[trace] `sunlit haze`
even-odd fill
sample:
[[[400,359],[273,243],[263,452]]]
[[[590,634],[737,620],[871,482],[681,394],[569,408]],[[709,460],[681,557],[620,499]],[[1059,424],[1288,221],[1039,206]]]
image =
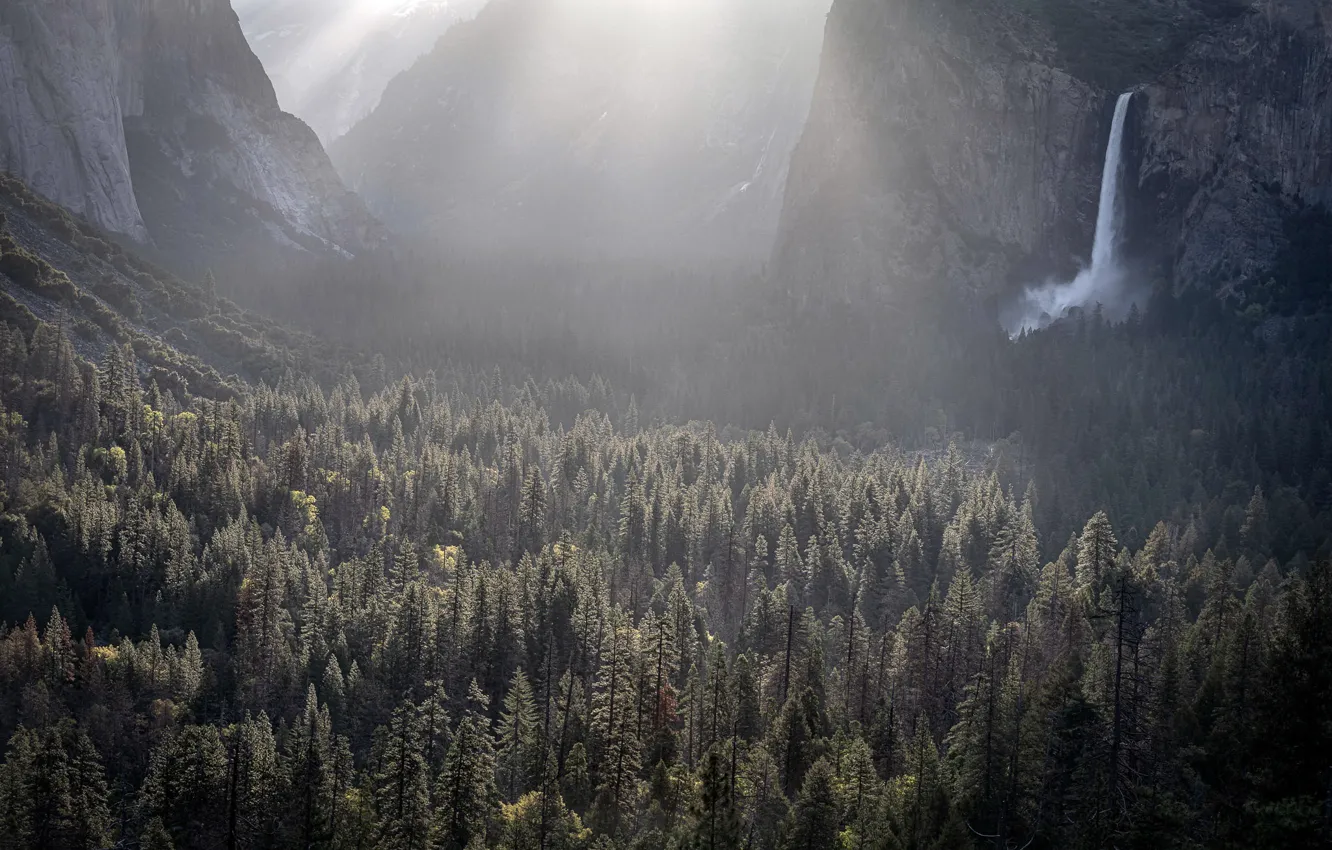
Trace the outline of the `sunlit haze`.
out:
[[[432,47],[450,25],[473,16],[487,0],[237,0],[235,7],[250,44],[266,66],[284,108],[309,121],[327,142],[342,134],[374,107],[388,80],[405,69]]]
[[[532,3],[503,0],[444,37],[433,52],[391,83],[375,112],[329,148],[333,161],[350,185],[387,224],[469,254],[574,258],[590,255],[690,264],[703,257],[759,267],[769,257],[778,227],[787,171],[812,100],[829,0],[549,0]]]

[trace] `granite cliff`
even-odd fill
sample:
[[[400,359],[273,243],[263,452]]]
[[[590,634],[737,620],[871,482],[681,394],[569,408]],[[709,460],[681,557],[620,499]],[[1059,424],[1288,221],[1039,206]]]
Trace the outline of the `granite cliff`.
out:
[[[1109,119],[1101,92],[1059,67],[1055,42],[1047,31],[1007,2],[836,0],[829,18],[822,68],[808,122],[793,159],[774,267],[791,286],[812,285],[841,297],[883,293],[885,283],[918,278],[944,278],[968,293],[982,292],[1020,262],[1040,255],[1054,262],[1085,231],[1096,209],[1096,143]]]
[[[249,48],[228,0],[15,0],[0,6],[0,165],[41,194],[109,230],[152,245],[177,267],[192,273],[250,251],[268,255],[310,252],[354,253],[380,240],[379,226],[338,178],[313,131],[297,119],[282,112],[262,65]]]
[[[1277,0],[1255,4],[1239,18],[1195,40],[1181,62],[1143,88],[1137,113],[1138,166],[1129,184],[1136,197],[1130,218],[1133,248],[1154,264],[1160,277],[1172,281],[1176,292],[1198,286],[1244,299],[1261,296],[1254,290],[1276,277],[1317,275],[1322,285],[1332,281],[1326,268],[1310,269],[1308,251],[1325,250],[1332,226],[1332,5],[1324,0]]]
[[[774,261],[776,276],[788,289],[892,300],[938,290],[981,311],[1024,286],[1066,273],[1087,262],[1095,224],[1100,173],[1115,99],[1124,90],[1136,90],[1126,138],[1127,258],[1144,282],[1244,295],[1244,284],[1279,276],[1326,227],[1332,172],[1332,6],[1324,0],[1267,0],[1256,2],[1038,0],[1016,3],[993,0],[836,0],[829,18],[823,61],[809,121],[795,153]]]

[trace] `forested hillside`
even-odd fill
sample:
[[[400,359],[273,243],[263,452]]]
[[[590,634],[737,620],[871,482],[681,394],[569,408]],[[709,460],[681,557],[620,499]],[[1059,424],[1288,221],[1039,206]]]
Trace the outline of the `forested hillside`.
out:
[[[99,365],[82,360],[59,325],[4,317],[0,385],[0,601],[0,734],[9,741],[0,777],[0,846],[29,847],[725,848],[1310,846],[1326,829],[1332,575],[1313,547],[1278,562],[1284,516],[1256,489],[1233,535],[1225,523],[1159,524],[1131,551],[1105,513],[1095,513],[1071,540],[1043,540],[1034,519],[1046,498],[984,451],[912,454],[767,433],[645,424],[603,384],[441,381],[434,373],[361,385],[351,376],[323,384],[294,372],[214,399],[160,384],[129,348],[108,345]]]

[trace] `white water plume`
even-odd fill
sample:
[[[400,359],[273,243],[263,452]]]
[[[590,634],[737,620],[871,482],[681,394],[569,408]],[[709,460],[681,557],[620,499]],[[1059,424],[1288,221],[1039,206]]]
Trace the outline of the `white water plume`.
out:
[[[1126,92],[1119,97],[1113,118],[1103,171],[1096,229],[1090,266],[1082,270],[1072,281],[1064,283],[1052,282],[1025,291],[1008,323],[1008,331],[1015,336],[1025,331],[1045,327],[1074,308],[1086,308],[1097,304],[1114,305],[1123,300],[1125,273],[1119,258],[1123,213],[1119,200],[1121,179],[1123,138],[1128,109],[1134,93]]]

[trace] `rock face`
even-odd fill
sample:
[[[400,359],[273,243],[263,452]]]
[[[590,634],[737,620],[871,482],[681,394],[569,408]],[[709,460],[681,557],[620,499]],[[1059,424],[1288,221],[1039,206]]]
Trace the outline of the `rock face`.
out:
[[[390,84],[378,108],[329,151],[343,176],[395,230],[427,234],[455,252],[566,258],[762,264],[775,236],[789,159],[809,107],[828,0],[537,0],[493,0],[474,20],[452,28],[431,53]]]
[[[960,303],[976,305],[1069,271],[1089,257],[1111,111],[1121,89],[1137,89],[1126,138],[1127,257],[1141,278],[1225,292],[1267,275],[1292,251],[1292,221],[1323,228],[1332,187],[1332,7],[1324,0],[1276,0],[1200,3],[1195,0],[1157,0],[1133,6],[1137,17],[1116,15],[1122,4],[1084,0],[1035,0],[1022,6],[998,0],[836,0],[829,21],[823,64],[808,124],[794,158],[774,267],[785,286],[849,297],[864,292],[887,298],[943,290]],[[1145,22],[1139,30],[1114,30],[1115,19]]]
[[[486,0],[392,0],[371,3],[349,0],[236,0],[235,7],[247,38],[270,75],[282,107],[306,120],[326,145],[341,136],[375,107],[389,81],[430,50],[443,33],[460,21],[473,18]]]
[[[837,0],[830,15],[823,63],[809,120],[794,157],[774,266],[785,283],[795,288],[816,288],[839,297],[890,294],[915,281],[944,279],[964,293],[984,292],[1033,257],[1058,266],[1078,242],[1091,240],[1099,178],[1097,143],[1108,126],[1112,105],[1102,93],[1057,67],[1054,42],[1035,21],[1015,12],[1009,2]]]
[[[228,0],[10,0],[0,12],[0,164],[41,193],[112,231],[154,243],[168,258],[195,269],[257,247],[355,252],[378,240],[378,226],[357,198],[343,187],[312,130],[281,110],[260,62],[249,49]]]
[[[0,169],[16,174],[38,192],[109,229],[142,240],[148,236],[133,193],[120,104],[118,42],[111,4],[105,0],[52,0],[46,3],[0,3]]]
[[[1291,232],[1293,222],[1325,219],[1332,204],[1332,5],[1323,0],[1276,0],[1255,5],[1246,15],[1194,41],[1183,62],[1142,89],[1138,156],[1135,245],[1173,280],[1176,291],[1195,286],[1237,294],[1272,275],[1292,251],[1302,250]]]

